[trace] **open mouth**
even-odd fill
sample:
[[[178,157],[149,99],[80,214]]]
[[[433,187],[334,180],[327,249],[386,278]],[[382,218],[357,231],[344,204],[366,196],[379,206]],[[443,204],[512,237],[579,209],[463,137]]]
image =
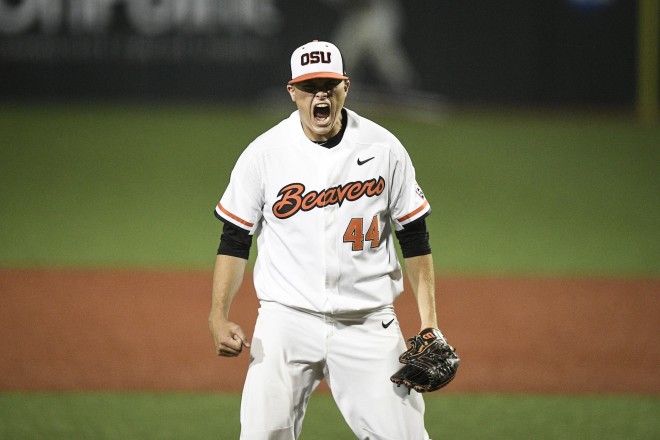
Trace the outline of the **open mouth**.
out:
[[[321,124],[326,123],[329,121],[331,110],[330,105],[326,103],[321,103],[314,106],[313,113],[314,118],[316,122]]]

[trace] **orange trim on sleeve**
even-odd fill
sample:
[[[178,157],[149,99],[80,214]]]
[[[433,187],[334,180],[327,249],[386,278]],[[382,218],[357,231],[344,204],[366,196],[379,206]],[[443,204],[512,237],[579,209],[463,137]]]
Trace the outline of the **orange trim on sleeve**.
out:
[[[218,205],[218,209],[224,214],[230,218],[248,227],[253,228],[254,224],[242,219],[228,211],[219,203]]]
[[[408,219],[415,216],[416,215],[421,211],[428,206],[428,202],[426,199],[423,204],[419,207],[410,213],[397,219],[398,222],[403,222]]]

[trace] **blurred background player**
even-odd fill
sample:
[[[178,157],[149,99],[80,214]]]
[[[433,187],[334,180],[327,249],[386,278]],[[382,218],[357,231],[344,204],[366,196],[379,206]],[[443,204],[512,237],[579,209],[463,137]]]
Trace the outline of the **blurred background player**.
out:
[[[369,86],[364,81],[366,71],[375,76],[381,88],[399,93],[412,89],[420,81],[401,41],[404,22],[402,9],[397,0],[360,0],[356,1],[336,0],[325,0],[337,7],[341,14],[341,19],[334,32],[333,40],[341,50],[344,58],[351,71],[351,80],[361,88]]]

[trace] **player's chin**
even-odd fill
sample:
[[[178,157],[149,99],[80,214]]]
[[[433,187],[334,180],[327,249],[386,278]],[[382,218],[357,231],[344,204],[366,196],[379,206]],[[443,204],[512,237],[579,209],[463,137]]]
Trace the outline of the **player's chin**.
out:
[[[311,121],[314,127],[319,134],[326,134],[330,132],[334,126],[336,121],[336,115],[329,114],[329,115],[322,116],[316,115],[312,115]]]
[[[331,121],[319,121],[315,120],[313,124],[316,134],[321,135],[326,135],[330,132],[332,128],[332,124]]]

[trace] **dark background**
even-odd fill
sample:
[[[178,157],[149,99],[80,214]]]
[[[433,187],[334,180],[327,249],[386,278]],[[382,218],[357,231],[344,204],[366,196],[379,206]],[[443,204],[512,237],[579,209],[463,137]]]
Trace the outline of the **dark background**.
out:
[[[84,27],[72,19],[85,4],[90,11],[98,0],[52,0],[59,10],[32,14],[39,19],[25,20],[22,27],[15,25],[19,13],[29,17],[30,8],[39,8],[37,0],[0,0],[0,98],[148,99],[231,101],[253,100],[266,91],[284,85],[289,78],[288,58],[295,47],[312,39],[330,40],[347,2],[335,1],[241,1],[205,0],[204,5],[211,6],[215,19],[201,27],[173,25],[147,30],[135,26],[135,4],[143,4],[143,20],[153,17],[159,7],[166,13],[185,6],[185,0],[111,0],[102,25]],[[401,39],[419,76],[418,91],[436,94],[456,103],[474,103],[634,107],[636,88],[637,1],[610,0],[464,1],[412,1],[401,2],[404,22]],[[366,78],[378,86],[378,78],[366,68]]]

